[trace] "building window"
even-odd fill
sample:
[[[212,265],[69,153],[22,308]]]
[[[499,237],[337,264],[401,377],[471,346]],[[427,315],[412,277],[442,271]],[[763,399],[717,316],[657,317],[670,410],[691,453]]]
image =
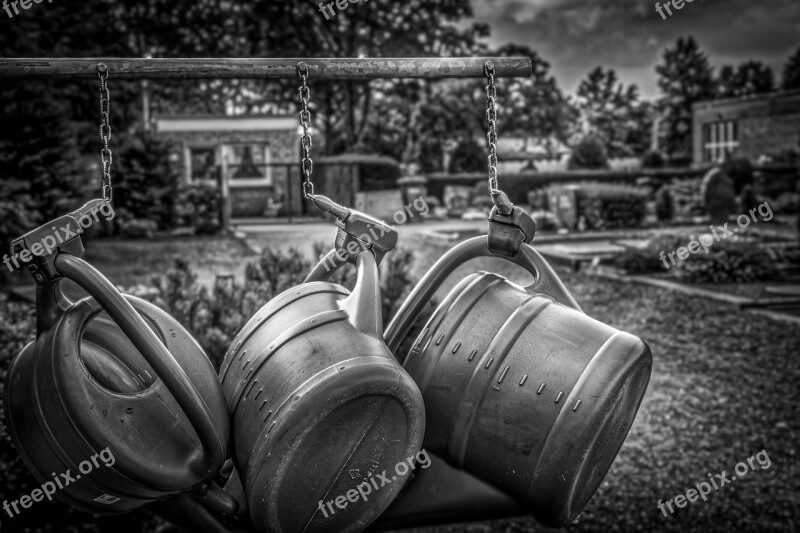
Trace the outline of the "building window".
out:
[[[703,162],[714,163],[722,162],[727,154],[733,153],[738,149],[739,143],[739,135],[737,122],[732,120],[704,124],[703,129]]]
[[[214,148],[190,148],[189,153],[190,178],[192,182],[211,180],[215,179],[215,152]]]
[[[265,143],[249,143],[245,144],[223,145],[223,156],[226,162],[227,179],[231,186],[261,185],[272,186],[270,163],[270,156],[269,145]]]

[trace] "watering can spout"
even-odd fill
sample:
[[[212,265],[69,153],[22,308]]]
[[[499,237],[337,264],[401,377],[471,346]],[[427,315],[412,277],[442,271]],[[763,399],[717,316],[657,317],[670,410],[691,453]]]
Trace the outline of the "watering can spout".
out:
[[[381,303],[381,294],[378,267],[374,255],[369,251],[365,250],[357,255],[357,282],[352,292],[340,305],[349,315],[351,324],[360,332],[375,337],[383,337],[383,329]]]

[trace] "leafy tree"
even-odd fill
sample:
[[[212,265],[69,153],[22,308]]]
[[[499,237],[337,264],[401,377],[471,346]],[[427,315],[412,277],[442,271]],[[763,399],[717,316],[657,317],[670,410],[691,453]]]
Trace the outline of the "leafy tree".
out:
[[[584,133],[591,132],[602,139],[611,155],[632,155],[634,152],[640,154],[648,148],[651,126],[650,109],[647,104],[640,101],[637,85],[626,86],[618,81],[616,73],[613,69],[605,70],[601,67],[596,67],[579,85],[576,96],[576,107],[580,113],[580,122]]]
[[[659,76],[658,84],[663,96],[659,102],[662,112],[663,141],[662,146],[670,158],[689,160],[691,151],[692,104],[713,97],[715,87],[712,70],[707,57],[701,50],[697,42],[691,37],[678,39],[674,47],[665,50],[661,64],[656,67],[656,71]]]
[[[787,90],[800,89],[800,47],[789,59],[783,70],[782,85],[782,90]]]
[[[528,56],[532,62],[532,73],[531,78],[497,79],[498,95],[498,126],[504,134],[513,136],[532,137],[547,146],[551,144],[547,140],[554,139],[562,143],[566,141],[573,122],[576,117],[576,112],[558,86],[556,80],[550,73],[550,65],[539,56],[537,52],[524,45],[508,44],[495,51],[493,55],[502,56]]]
[[[728,97],[747,96],[772,92],[775,88],[775,77],[771,68],[763,63],[751,60],[743,63],[736,67],[726,65],[721,68],[717,82],[717,96],[722,97]]]
[[[346,9],[326,18],[316,2],[275,2],[268,0],[257,0],[242,7],[245,24],[239,38],[245,49],[242,55],[257,57],[428,57],[470,55],[482,51],[475,39],[489,35],[486,24],[475,24],[462,30],[453,24],[471,16],[472,10],[468,0],[441,2],[437,0],[419,0],[411,3],[374,0],[368,3],[348,4]],[[374,102],[373,83],[350,81],[315,83],[312,75],[308,78],[311,85],[314,117],[322,126],[326,140],[326,150],[332,153],[364,144],[370,113]],[[281,102],[295,102],[297,81],[266,82],[258,80],[244,80],[243,84],[252,92],[240,101],[242,110],[257,109],[282,94]]]

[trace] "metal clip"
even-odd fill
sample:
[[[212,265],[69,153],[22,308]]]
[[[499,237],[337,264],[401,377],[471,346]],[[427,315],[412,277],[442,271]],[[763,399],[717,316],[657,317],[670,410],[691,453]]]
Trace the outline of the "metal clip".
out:
[[[23,262],[27,263],[27,268],[38,284],[45,284],[61,278],[61,274],[56,270],[54,265],[55,257],[62,251],[78,257],[83,257],[84,250],[80,235],[84,232],[79,220],[98,211],[103,204],[108,202],[104,199],[94,199],[74,211],[43,224],[39,227],[12,241],[11,248],[11,256],[18,256]]]
[[[493,208],[489,217],[488,247],[492,252],[511,257],[516,256],[522,243],[532,243],[535,233],[535,222],[528,213],[519,207],[513,205],[504,194],[500,193],[506,198],[500,198],[498,204]],[[507,208],[511,208],[507,214],[502,213]]]
[[[336,224],[339,229],[337,234],[335,247],[338,255],[347,261],[355,264],[357,255],[364,250],[370,250],[374,255],[378,265],[386,253],[394,249],[397,243],[398,237],[397,232],[390,226],[370,216],[355,210],[351,210],[347,218],[337,220]]]

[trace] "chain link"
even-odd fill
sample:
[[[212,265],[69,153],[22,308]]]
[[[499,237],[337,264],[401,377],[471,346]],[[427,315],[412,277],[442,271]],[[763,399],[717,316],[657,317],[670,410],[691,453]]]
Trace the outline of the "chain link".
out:
[[[498,188],[497,175],[497,141],[496,124],[497,120],[496,103],[495,70],[494,64],[490,61],[487,61],[484,66],[484,70],[489,82],[486,87],[487,107],[486,115],[488,124],[487,140],[488,142],[488,150],[489,190],[493,197]]]
[[[495,83],[495,76],[496,72],[493,62],[487,61],[484,66],[484,70],[488,80],[486,88],[487,107],[486,116],[488,124],[487,136],[488,150],[489,189],[491,198],[499,213],[503,215],[509,215],[513,208],[507,196],[499,189],[497,177],[497,144],[498,138],[496,129],[497,125],[497,116],[496,103],[497,93]]]
[[[102,193],[103,197],[106,201],[111,202],[112,196],[111,174],[110,173],[112,161],[112,153],[109,147],[109,141],[111,137],[110,114],[110,94],[107,84],[109,69],[105,63],[99,63],[97,66],[97,71],[100,82],[100,113],[101,117],[100,134],[103,146],[100,152],[101,156],[102,172]]]
[[[310,151],[312,144],[312,139],[309,132],[311,117],[308,105],[310,98],[310,91],[307,85],[308,67],[304,61],[297,64],[297,72],[302,82],[298,92],[301,106],[301,110],[299,114],[300,122],[303,132],[300,138],[300,146],[302,155],[301,164],[301,171],[303,176],[302,187],[302,191],[304,199],[313,199],[314,195],[314,188],[310,178],[313,171],[313,162],[310,156]]]

